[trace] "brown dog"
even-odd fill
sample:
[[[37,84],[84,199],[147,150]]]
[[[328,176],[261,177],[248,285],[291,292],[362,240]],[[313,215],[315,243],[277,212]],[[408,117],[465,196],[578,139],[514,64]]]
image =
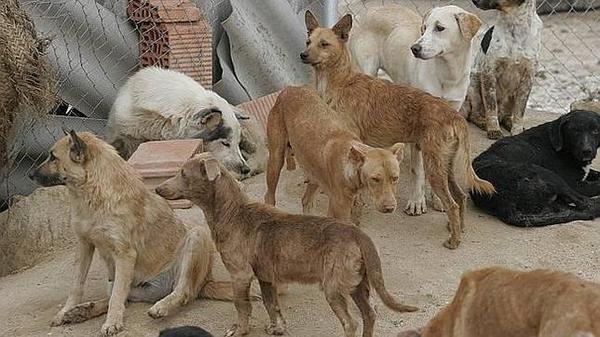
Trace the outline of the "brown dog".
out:
[[[400,142],[407,143],[416,143],[416,147],[422,151],[425,173],[435,194],[440,198],[449,218],[450,237],[444,244],[447,248],[454,249],[458,247],[464,227],[464,216],[466,209],[466,194],[459,185],[454,172],[458,155],[462,153],[463,159],[460,165],[465,169],[467,184],[469,188],[481,193],[494,193],[494,187],[488,182],[477,177],[471,166],[469,137],[466,120],[446,102],[421,90],[393,83],[355,72],[352,67],[346,44],[353,20],[350,15],[343,16],[332,29],[320,27],[312,12],[306,11],[306,21],[309,37],[306,50],[301,53],[301,59],[312,66],[315,72],[315,85],[320,96],[336,111],[340,114],[351,131],[355,132],[366,144],[377,147],[388,147]]]
[[[194,158],[185,163],[179,174],[157,187],[157,192],[166,198],[187,198],[203,209],[213,236],[224,263],[232,278],[234,293],[234,301],[238,314],[238,323],[229,330],[228,335],[240,336],[249,333],[248,321],[251,311],[248,293],[253,275],[258,278],[265,307],[271,320],[266,329],[266,333],[277,335],[285,333],[285,323],[279,308],[277,294],[277,285],[292,282],[308,284],[319,283],[331,307],[343,325],[346,337],[354,337],[357,324],[348,312],[346,298],[350,295],[359,308],[364,322],[363,336],[373,336],[375,314],[369,303],[370,284],[374,287],[386,306],[398,312],[414,311],[418,308],[400,304],[387,292],[382,275],[381,262],[372,240],[357,227],[341,223],[329,218],[289,214],[267,205],[251,202],[231,175],[210,154],[206,153]]]
[[[432,319],[422,331],[405,331],[397,337],[574,337],[589,337],[600,336],[600,285],[582,280],[568,273],[543,270],[528,272],[519,272],[497,267],[466,273],[463,277],[452,303]]]
[[[101,331],[104,336],[117,334],[123,327],[123,314],[126,300],[152,302],[162,299],[148,311],[152,317],[162,317],[175,307],[199,296],[216,299],[231,300],[232,295],[230,282],[212,282],[211,272],[215,248],[207,229],[197,227],[187,230],[164,199],[148,190],[135,170],[122,159],[111,146],[89,133],[76,134],[71,130],[70,135],[59,140],[52,148],[48,159],[31,174],[31,178],[44,186],[67,185],[72,207],[72,225],[79,240],[79,262],[75,280],[65,305],[53,320],[52,325],[79,322],[107,313],[107,317]],[[81,304],[83,288],[95,249],[105,262],[109,275],[109,298]]]
[[[286,150],[290,145],[309,182],[302,200],[304,214],[311,213],[316,192],[321,187],[329,197],[329,216],[346,221],[352,220],[355,224],[359,223],[360,208],[355,206],[361,189],[365,189],[369,191],[378,211],[385,213],[394,212],[396,205],[395,192],[399,176],[399,165],[397,156],[402,156],[404,145],[400,143],[394,146],[395,153],[384,149],[376,148],[363,144],[356,135],[344,129],[340,123],[336,122],[337,115],[323,102],[315,91],[306,87],[287,87],[279,95],[268,117],[267,130],[269,157],[267,168],[267,183],[268,189],[265,195],[265,203],[275,206],[275,194],[281,171],[284,163]]]

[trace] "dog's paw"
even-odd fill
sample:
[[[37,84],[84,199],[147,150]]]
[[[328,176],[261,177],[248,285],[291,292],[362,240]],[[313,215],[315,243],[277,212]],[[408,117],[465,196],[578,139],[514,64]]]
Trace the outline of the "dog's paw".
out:
[[[283,335],[286,333],[286,329],[284,325],[282,324],[275,324],[271,323],[265,327],[265,332],[269,335]]]
[[[122,331],[124,327],[122,322],[115,322],[117,323],[111,322],[107,322],[105,323],[104,323],[101,329],[101,335],[104,337],[113,336],[117,334]]]
[[[445,209],[443,204],[441,200],[438,196],[433,193],[432,192],[432,197],[431,201],[433,209],[440,212],[445,212]]]
[[[80,323],[85,321],[91,318],[93,310],[94,310],[95,304],[94,302],[88,302],[79,305],[65,312],[62,318],[63,324]]]
[[[51,323],[51,326],[58,326],[63,325],[68,323],[65,319],[66,310],[61,310],[56,314]]]
[[[487,137],[490,139],[501,139],[503,136],[502,131],[498,129],[487,130]]]
[[[148,315],[153,318],[156,319],[164,317],[168,315],[168,309],[160,304],[160,302],[158,302],[150,308],[147,312]]]
[[[458,248],[460,244],[460,241],[455,239],[449,238],[448,240],[444,242],[443,246],[449,249],[454,250]]]
[[[416,216],[416,215],[420,215],[426,213],[427,211],[426,201],[424,197],[422,198],[417,199],[419,200],[409,200],[404,210],[406,214]]]
[[[249,332],[247,327],[246,329],[238,328],[240,327],[236,324],[234,324],[227,330],[224,336],[225,337],[234,337],[247,335]]]

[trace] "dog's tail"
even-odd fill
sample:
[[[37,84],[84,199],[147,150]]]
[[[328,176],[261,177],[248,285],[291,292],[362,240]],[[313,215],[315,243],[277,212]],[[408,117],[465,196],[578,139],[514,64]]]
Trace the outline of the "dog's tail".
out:
[[[491,183],[478,177],[472,166],[470,155],[470,143],[467,123],[464,118],[457,118],[454,123],[454,130],[458,140],[458,150],[455,155],[455,158],[461,151],[463,155],[463,166],[465,170],[467,181],[467,185],[469,189],[478,193],[490,195],[495,193],[495,188]]]
[[[374,288],[385,305],[392,310],[399,312],[413,312],[419,309],[416,307],[402,304],[389,293],[385,287],[383,278],[380,258],[373,242],[366,234],[357,229],[356,236],[364,262],[366,271],[366,276],[370,284]]]

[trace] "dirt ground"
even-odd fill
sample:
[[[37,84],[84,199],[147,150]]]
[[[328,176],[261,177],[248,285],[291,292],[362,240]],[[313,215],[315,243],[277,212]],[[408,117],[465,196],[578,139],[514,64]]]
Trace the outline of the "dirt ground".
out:
[[[460,276],[464,271],[491,265],[501,265],[520,269],[551,268],[572,272],[583,278],[600,282],[600,221],[580,222],[535,229],[512,228],[478,211],[472,204],[467,215],[468,227],[461,247],[454,252],[443,248],[442,243],[447,237],[445,214],[433,211],[418,217],[410,217],[398,211],[390,215],[380,214],[367,205],[363,217],[362,229],[372,237],[380,252],[388,289],[406,303],[417,305],[422,309],[417,313],[397,314],[385,308],[376,296],[372,300],[377,312],[376,336],[393,336],[402,329],[421,326],[451,300]],[[32,268],[0,279],[0,336],[97,336],[104,319],[100,317],[81,324],[52,328],[48,324],[66,298],[70,282],[74,272],[73,264],[75,248],[67,247]],[[166,319],[154,320],[145,314],[150,304],[133,304],[128,306],[125,316],[126,331],[118,336],[158,336],[158,331],[166,327],[191,324],[202,326],[220,337],[235,320],[235,309],[232,303],[199,300],[191,303]],[[328,306],[317,286],[292,285],[288,294],[281,298],[282,309],[287,320],[289,336],[342,336],[341,327]],[[299,202],[303,186],[300,171],[284,173],[278,196],[279,206],[291,212],[300,212]],[[103,296],[105,285],[104,267],[95,258],[86,287],[85,299],[96,299]],[[265,336],[263,329],[268,320],[262,303],[254,303],[251,336]],[[261,200],[265,189],[263,174],[245,181],[247,191],[255,200]],[[490,144],[481,131],[471,127],[473,153],[478,153]],[[204,224],[199,209],[180,211],[181,216]],[[556,118],[554,114],[530,114],[529,125]],[[406,175],[400,183],[398,203],[402,207],[406,201]],[[217,268],[217,277],[226,279],[227,275],[219,261]],[[325,198],[321,196],[319,212],[324,212]],[[405,161],[402,172],[409,173]],[[358,318],[358,311],[353,307],[353,315]]]

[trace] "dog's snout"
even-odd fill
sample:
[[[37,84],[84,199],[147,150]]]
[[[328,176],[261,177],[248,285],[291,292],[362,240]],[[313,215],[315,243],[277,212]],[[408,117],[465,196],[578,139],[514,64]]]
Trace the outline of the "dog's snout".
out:
[[[164,192],[164,191],[161,185],[160,185],[156,187],[155,190],[155,191],[157,194],[162,196]]]
[[[302,60],[306,60],[308,57],[308,53],[305,51],[304,51],[300,53],[300,57]]]
[[[422,50],[422,46],[419,44],[415,44],[411,46],[411,50],[414,56],[417,57],[419,56]]]
[[[250,173],[251,169],[251,168],[246,165],[243,165],[240,169],[240,173],[245,175]]]

